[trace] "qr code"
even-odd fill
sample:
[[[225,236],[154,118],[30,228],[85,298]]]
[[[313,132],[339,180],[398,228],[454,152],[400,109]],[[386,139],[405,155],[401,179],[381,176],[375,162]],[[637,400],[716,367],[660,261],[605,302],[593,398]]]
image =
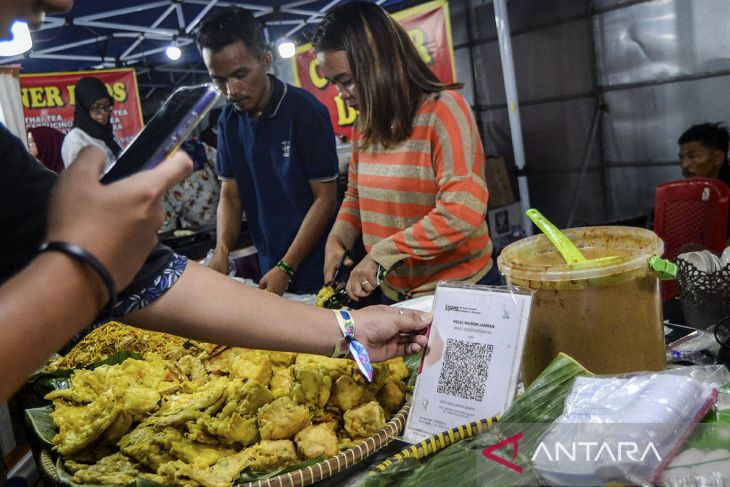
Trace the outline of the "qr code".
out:
[[[481,401],[484,395],[489,366],[491,361],[493,349],[492,345],[447,338],[442,370],[438,381],[437,392],[472,400]]]

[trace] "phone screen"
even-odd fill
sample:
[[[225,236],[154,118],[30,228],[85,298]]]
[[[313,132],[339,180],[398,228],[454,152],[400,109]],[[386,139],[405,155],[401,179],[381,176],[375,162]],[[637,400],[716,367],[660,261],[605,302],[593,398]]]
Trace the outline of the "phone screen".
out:
[[[163,104],[149,122],[121,154],[115,164],[102,176],[101,181],[106,184],[121,179],[141,170],[153,168],[172,154],[190,135],[192,131],[205,117],[208,112],[218,100],[220,95],[211,84],[180,88],[173,93]]]

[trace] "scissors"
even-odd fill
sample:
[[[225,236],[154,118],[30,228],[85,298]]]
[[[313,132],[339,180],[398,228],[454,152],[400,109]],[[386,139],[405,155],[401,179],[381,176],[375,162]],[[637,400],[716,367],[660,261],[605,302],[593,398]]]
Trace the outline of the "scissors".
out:
[[[345,286],[349,277],[352,266],[345,265],[345,261],[349,256],[347,249],[339,259],[333,279],[325,284],[318,294],[317,304],[322,307],[332,309],[338,309],[344,307],[349,307],[350,303],[350,299],[346,293]]]

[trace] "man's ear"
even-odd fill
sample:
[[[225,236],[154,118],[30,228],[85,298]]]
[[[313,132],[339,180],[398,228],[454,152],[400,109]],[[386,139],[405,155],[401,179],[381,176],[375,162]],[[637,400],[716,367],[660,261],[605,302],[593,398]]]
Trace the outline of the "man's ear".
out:
[[[720,149],[714,149],[712,152],[713,162],[716,167],[720,167],[725,161],[727,157],[726,153]]]
[[[269,71],[271,67],[273,62],[273,58],[271,52],[267,51],[265,51],[262,55],[261,60],[262,64],[266,71]]]

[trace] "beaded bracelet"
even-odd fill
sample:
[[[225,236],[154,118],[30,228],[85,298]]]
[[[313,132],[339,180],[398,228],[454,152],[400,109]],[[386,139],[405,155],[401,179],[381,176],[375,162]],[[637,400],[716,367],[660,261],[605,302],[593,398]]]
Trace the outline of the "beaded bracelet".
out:
[[[290,280],[294,278],[295,272],[295,271],[287,262],[282,259],[276,265],[277,269],[278,268],[287,274]]]
[[[104,265],[93,255],[81,246],[67,242],[57,241],[53,242],[47,242],[41,245],[39,249],[39,253],[51,251],[55,251],[63,253],[82,263],[86,264],[95,271],[107,289],[109,296],[109,301],[103,309],[102,317],[110,318],[117,300],[117,293],[115,285],[110,273]]]

